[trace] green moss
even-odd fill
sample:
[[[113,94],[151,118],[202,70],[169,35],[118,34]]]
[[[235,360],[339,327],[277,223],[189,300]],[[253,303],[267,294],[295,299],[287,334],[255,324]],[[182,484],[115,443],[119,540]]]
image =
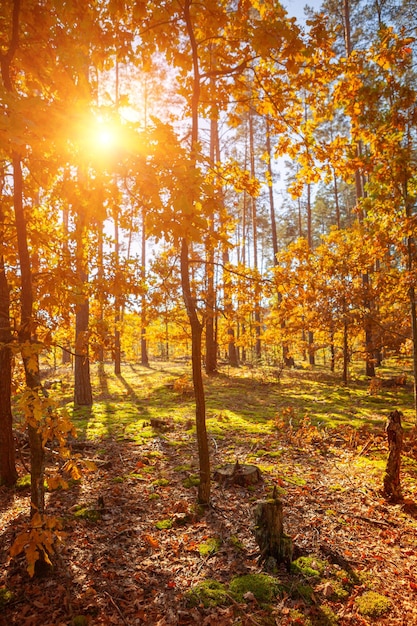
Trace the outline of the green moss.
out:
[[[292,587],[291,592],[291,596],[294,598],[301,598],[307,604],[311,604],[313,597],[314,593],[314,589],[309,585],[299,583],[301,584],[296,584]]]
[[[227,604],[229,601],[225,586],[221,583],[212,579],[208,579],[201,582],[186,593],[186,601],[188,606],[195,607],[202,604],[205,608],[215,607],[220,605]]]
[[[0,609],[2,609],[8,604],[14,600],[14,593],[4,587],[0,587]]]
[[[155,486],[168,486],[170,483],[171,482],[167,479],[165,478],[161,478],[152,482],[152,485]]]
[[[25,489],[30,489],[31,485],[31,479],[30,474],[26,474],[25,476],[19,477],[16,483],[16,489],[20,491],[27,490]]]
[[[199,476],[195,475],[189,475],[183,482],[183,486],[186,488],[190,488],[198,486],[200,484],[200,480]]]
[[[159,530],[163,530],[172,528],[173,523],[171,519],[163,519],[165,520],[161,520],[155,523],[155,527]]]
[[[333,590],[332,599],[336,601],[342,601],[346,600],[349,596],[349,590],[345,589],[343,585],[337,581],[332,580],[334,581],[329,581]]]
[[[123,476],[115,476],[112,480],[113,483],[123,483],[125,479]]]
[[[244,548],[244,546],[242,542],[237,536],[233,535],[231,535],[229,539],[229,543],[238,551],[242,551]]]
[[[337,626],[339,622],[337,615],[334,613],[330,607],[323,605],[319,608],[321,613],[319,622],[320,626]]]
[[[291,621],[290,623],[294,625],[301,626],[313,626],[311,620],[307,617],[305,617],[301,611],[295,609],[291,610],[290,611],[289,615],[290,617]]]
[[[81,519],[85,519],[92,522],[98,522],[101,518],[101,511],[83,506],[79,505],[74,512],[74,517]]]
[[[257,601],[263,603],[270,603],[282,589],[282,586],[277,579],[266,574],[250,574],[233,578],[230,583],[229,588],[231,595],[239,602],[243,601],[244,595],[248,592],[252,592]]]
[[[81,615],[77,615],[72,618],[71,626],[88,626],[89,622],[89,621],[88,617]]]
[[[192,468],[193,467],[189,464],[182,464],[184,465],[180,465],[173,468],[173,471],[178,472],[186,471],[190,471]]]
[[[291,563],[291,568],[292,572],[301,574],[307,578],[320,578],[323,574],[326,567],[326,563],[317,558],[313,557],[300,557]]]
[[[30,474],[25,474],[25,475],[19,478],[18,479],[16,483],[16,488],[19,492],[20,491],[30,490],[31,486],[31,478]],[[45,490],[49,492],[50,490],[47,484],[46,480],[44,480],[44,486]]]
[[[157,493],[151,493],[150,495],[149,493],[148,500],[155,500],[160,499],[160,495]]]
[[[390,599],[373,591],[368,591],[356,599],[356,603],[358,607],[358,611],[361,615],[365,615],[371,617],[378,617],[389,611],[392,607],[392,603]]]
[[[198,545],[198,549],[201,556],[204,557],[214,554],[218,551],[220,547],[222,542],[219,538],[209,538],[207,541],[203,542]]]

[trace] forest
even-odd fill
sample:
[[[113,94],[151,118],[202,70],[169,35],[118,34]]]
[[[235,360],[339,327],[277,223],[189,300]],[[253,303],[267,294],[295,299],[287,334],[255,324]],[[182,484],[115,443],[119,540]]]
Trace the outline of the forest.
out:
[[[416,0],[325,0],[296,17],[279,0],[134,0],[3,0],[0,9],[0,623],[39,626],[214,624],[299,624],[307,626],[417,623],[416,530],[417,313],[416,294],[417,99],[416,56],[417,7]]]

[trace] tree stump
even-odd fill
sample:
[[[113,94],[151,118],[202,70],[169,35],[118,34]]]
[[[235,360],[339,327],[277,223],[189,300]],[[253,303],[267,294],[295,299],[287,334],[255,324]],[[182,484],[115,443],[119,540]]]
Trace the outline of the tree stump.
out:
[[[274,487],[273,495],[269,499],[258,501],[254,510],[255,526],[255,539],[261,551],[259,559],[259,563],[263,563],[268,560],[273,559],[278,563],[284,563],[289,571],[291,565],[293,549],[292,539],[283,532],[283,510],[282,503],[277,496],[276,488]]]
[[[384,494],[389,498],[393,500],[398,500],[402,498],[400,479],[401,454],[403,442],[403,429],[401,423],[401,418],[403,415],[400,411],[394,410],[389,416],[386,426],[386,431],[388,440],[389,452],[386,468],[383,481],[384,489]]]
[[[260,469],[253,465],[240,464],[237,460],[235,464],[228,464],[214,472],[214,479],[218,482],[227,486],[233,484],[246,487],[259,483],[262,479]]]

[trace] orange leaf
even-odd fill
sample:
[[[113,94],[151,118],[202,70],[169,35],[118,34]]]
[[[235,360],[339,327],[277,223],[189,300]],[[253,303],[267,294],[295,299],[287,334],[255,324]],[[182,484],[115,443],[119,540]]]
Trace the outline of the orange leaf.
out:
[[[157,539],[148,534],[147,533],[144,537],[145,541],[147,541],[151,547],[155,548],[159,548],[159,543]]]

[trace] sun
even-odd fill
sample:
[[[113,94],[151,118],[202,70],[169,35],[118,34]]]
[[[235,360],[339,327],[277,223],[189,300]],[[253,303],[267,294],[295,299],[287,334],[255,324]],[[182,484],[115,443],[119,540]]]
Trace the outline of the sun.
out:
[[[98,149],[110,149],[116,147],[118,140],[118,132],[114,124],[112,124],[108,121],[99,118],[97,121],[96,128],[94,134],[93,142],[95,143]]]

